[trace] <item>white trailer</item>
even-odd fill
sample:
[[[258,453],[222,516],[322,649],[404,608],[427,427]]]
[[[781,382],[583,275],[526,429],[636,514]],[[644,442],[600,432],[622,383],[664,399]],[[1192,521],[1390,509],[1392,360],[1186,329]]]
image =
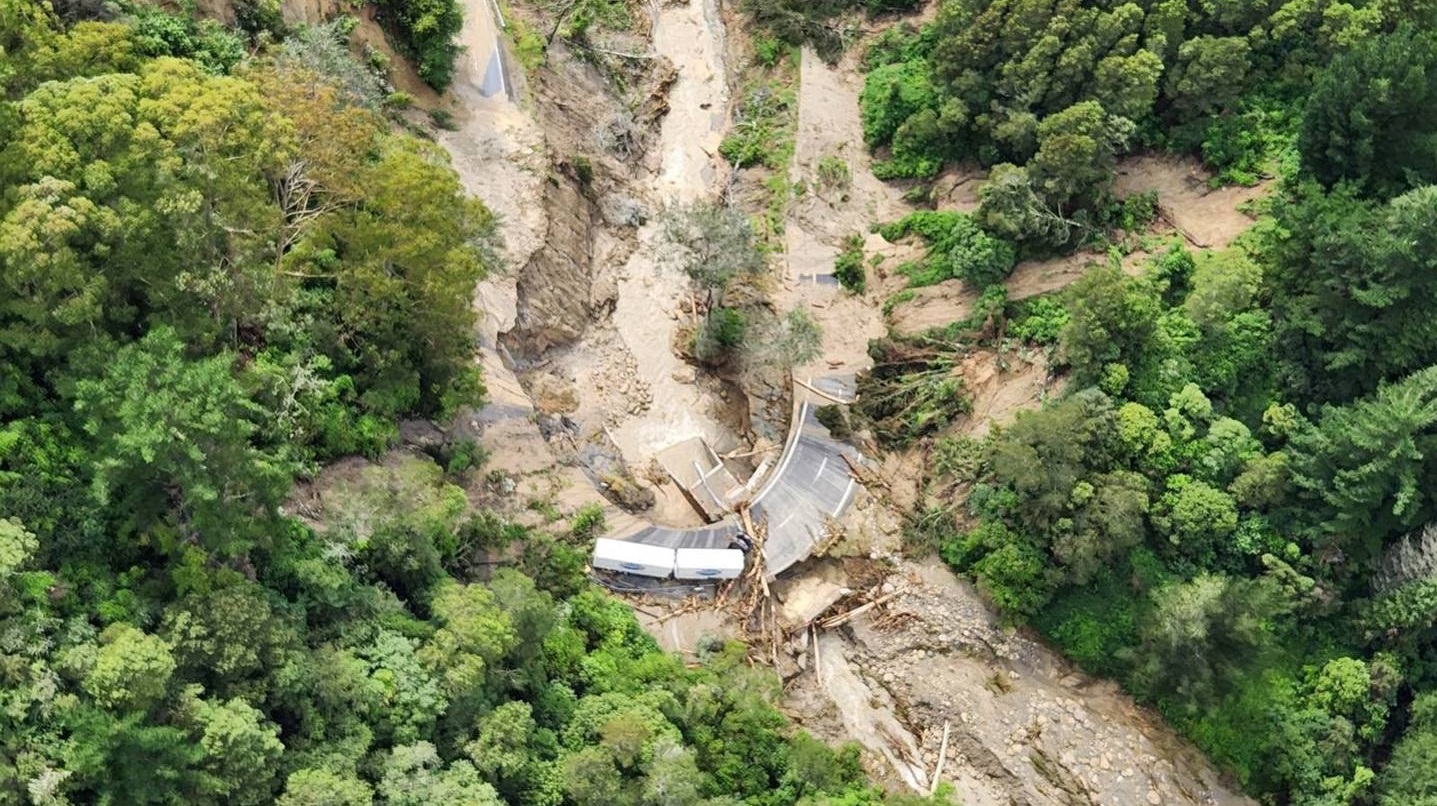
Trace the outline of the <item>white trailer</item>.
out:
[[[670,577],[675,568],[675,550],[668,548],[627,541],[600,538],[595,541],[592,566],[597,569],[654,577]]]
[[[745,565],[745,553],[736,549],[703,549],[685,548],[676,550],[676,561],[674,569],[675,579],[704,579],[713,580],[738,578],[742,573]]]

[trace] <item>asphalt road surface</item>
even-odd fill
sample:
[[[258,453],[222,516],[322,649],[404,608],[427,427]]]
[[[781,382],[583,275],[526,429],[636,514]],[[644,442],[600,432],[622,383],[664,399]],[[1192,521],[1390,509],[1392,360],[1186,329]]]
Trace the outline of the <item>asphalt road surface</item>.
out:
[[[770,579],[805,559],[824,538],[827,521],[840,517],[853,501],[859,485],[851,472],[849,462],[861,460],[855,448],[833,439],[814,414],[817,408],[833,401],[795,383],[795,411],[784,450],[770,478],[750,502],[750,517],[755,523],[766,522],[768,536],[764,546],[765,567]],[[682,529],[640,523],[623,528],[605,537],[673,548],[726,548],[741,528],[736,518],[732,517],[705,527]],[[851,378],[825,378],[810,382],[813,386],[834,397],[847,400],[852,398]]]

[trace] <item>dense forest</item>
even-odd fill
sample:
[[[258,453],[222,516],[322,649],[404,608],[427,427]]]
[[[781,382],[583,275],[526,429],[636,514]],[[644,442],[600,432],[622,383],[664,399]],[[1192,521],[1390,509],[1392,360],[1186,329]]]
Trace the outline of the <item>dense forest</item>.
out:
[[[865,781],[854,747],[836,751],[791,728],[775,707],[777,678],[749,666],[742,645],[709,644],[696,664],[662,653],[624,605],[589,587],[581,545],[598,524],[589,512],[568,533],[539,533],[471,509],[448,477],[477,459],[473,445],[449,445],[444,467],[423,454],[373,467],[354,493],[363,516],[300,520],[285,503],[294,480],[345,454],[379,455],[394,444],[398,419],[444,415],[483,397],[474,366],[472,288],[493,261],[496,222],[481,204],[465,196],[442,150],[401,126],[379,81],[349,57],[343,25],[254,37],[141,6],[113,18],[110,5],[0,0],[0,632],[0,804],[283,804],[289,806],[524,804],[871,804],[884,798]]]
[[[1006,350],[1018,341],[1047,349],[1066,379],[1062,395],[980,440],[941,437],[932,442],[929,508],[915,519],[914,535],[972,578],[1014,623],[1029,623],[1087,669],[1116,679],[1162,712],[1264,802],[1312,806],[1437,804],[1437,325],[1437,40],[1428,3],[1264,2],[1211,3],[1054,0],[945,0],[929,25],[890,25],[868,48],[862,120],[881,175],[923,178],[958,160],[992,167],[976,213],[923,212],[883,228],[885,237],[921,236],[929,256],[904,268],[915,285],[959,276],[984,293],[974,320],[919,339],[874,345],[880,364],[867,387],[903,391],[901,403],[870,410],[879,438],[903,445],[928,437],[963,410],[934,345],[982,342]],[[1198,155],[1226,182],[1279,179],[1252,229],[1227,250],[1201,250],[1177,240],[1133,276],[1119,258],[1133,244],[1109,233],[1151,221],[1152,200],[1113,198],[1112,179],[1120,155],[1146,147]],[[1007,303],[998,284],[1018,260],[1081,245],[1110,247],[1113,259],[1058,295]]]
[[[661,652],[625,607],[588,586],[580,547],[596,526],[592,514],[551,535],[469,509],[453,477],[483,453],[470,443],[376,467],[384,483],[357,484],[364,517],[305,520],[285,506],[294,483],[340,456],[384,456],[403,417],[443,417],[483,399],[473,360],[472,286],[494,264],[499,234],[492,214],[464,194],[443,153],[394,114],[406,103],[348,54],[345,24],[288,31],[267,2],[242,3],[238,32],[140,4],[0,2],[0,804],[537,804],[870,804],[884,798],[864,780],[854,748],[834,750],[785,724],[772,675],[748,667],[741,645],[710,643],[693,664]],[[885,237],[922,239],[928,256],[906,269],[915,285],[960,277],[982,291],[978,319],[923,342],[1043,347],[1066,377],[1064,394],[982,439],[933,439],[931,496],[912,533],[973,579],[1012,622],[1032,625],[1088,670],[1121,680],[1268,803],[1313,806],[1437,805],[1437,247],[1437,9],[1426,2],[943,0],[933,23],[890,26],[866,48],[862,120],[881,175],[921,183],[955,161],[991,167],[977,212],[926,211],[883,227]],[[1112,173],[1122,154],[1149,147],[1199,155],[1227,182],[1280,179],[1256,226],[1228,250],[1170,246],[1135,276],[1114,260],[1059,295],[1008,303],[999,283],[1020,259],[1093,244],[1152,220],[1153,200],[1113,198]],[[951,363],[890,340],[887,384],[924,370],[924,394],[883,400],[881,439],[904,445],[937,433],[964,410]],[[451,0],[385,0],[381,11],[425,79],[441,88],[451,77],[459,7]],[[749,3],[759,30],[836,55],[850,39],[835,20],[858,2]],[[868,0],[872,16],[913,8],[908,0]]]

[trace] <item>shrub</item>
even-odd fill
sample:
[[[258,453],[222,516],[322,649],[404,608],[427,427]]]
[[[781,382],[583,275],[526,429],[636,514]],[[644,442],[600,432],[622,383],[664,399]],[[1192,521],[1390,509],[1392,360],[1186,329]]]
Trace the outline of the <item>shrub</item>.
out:
[[[712,362],[721,362],[729,358],[738,347],[743,344],[748,327],[748,319],[742,311],[734,308],[722,307],[712,310],[695,336],[694,353],[701,361]]]
[[[446,447],[443,458],[446,473],[450,475],[459,475],[471,469],[477,469],[487,462],[490,454],[486,448],[475,440],[470,438],[457,440]]]
[[[282,34],[285,28],[279,1],[275,0],[235,0],[233,7],[238,27],[253,37],[265,32],[273,34]]]
[[[815,416],[819,423],[829,430],[830,434],[836,439],[842,439],[850,435],[852,431],[847,415],[843,407],[836,404],[831,404],[820,407],[815,410]]]
[[[533,71],[543,66],[547,59],[547,46],[543,36],[521,18],[511,17],[509,29],[514,42],[516,56],[522,66],[528,71]]]
[[[832,154],[820,158],[817,168],[818,181],[822,187],[831,189],[846,190],[851,186],[852,180],[850,169],[846,162],[839,156]]]
[[[587,156],[579,155],[572,160],[572,165],[574,169],[576,177],[580,185],[586,189],[592,186],[595,175],[594,168],[591,160]]]
[[[725,348],[733,348],[742,344],[747,328],[747,320],[742,312],[734,308],[720,308],[709,319],[715,342]]]
[[[415,101],[415,97],[406,92],[400,91],[396,91],[388,94],[383,101],[384,108],[399,111],[411,108]]]
[[[863,261],[863,238],[856,233],[845,238],[842,250],[836,260],[834,273],[837,280],[844,289],[854,294],[863,294],[866,287],[866,271]]]
[[[928,244],[927,254],[923,261],[903,269],[912,286],[932,285],[953,278],[961,278],[979,290],[999,282],[1009,274],[1016,262],[1016,249],[1009,243],[984,231],[967,213],[920,211],[881,227],[880,234],[893,243],[912,233],[921,236]]]
[[[1022,340],[1042,345],[1056,344],[1063,329],[1069,321],[1069,313],[1066,307],[1058,300],[1050,296],[1041,296],[1033,299],[1022,306],[1010,329],[1012,335]]]
[[[930,179],[937,175],[941,169],[942,161],[931,158],[922,158],[908,157],[874,161],[871,165],[872,174],[879,179],[885,180],[906,179]]]
[[[245,45],[242,39],[209,19],[198,23],[189,17],[172,14],[156,9],[146,8],[137,14],[134,24],[134,39],[137,52],[149,56],[170,56],[193,59],[211,73],[226,73],[245,57]]]
[[[436,127],[449,131],[454,131],[458,129],[458,125],[451,112],[445,109],[434,109],[429,112],[429,117],[431,121]]]
[[[870,15],[897,14],[906,13],[917,9],[921,4],[922,0],[865,0],[864,5]]]
[[[360,62],[350,51],[349,44],[351,35],[359,19],[351,15],[344,15],[322,25],[298,27],[282,44],[279,53],[280,61],[299,69],[317,72],[331,79],[345,96],[352,102],[370,109],[378,109],[381,105],[391,108],[406,108],[405,99],[412,103],[412,96],[402,92],[389,92],[386,81],[369,66]]]
[[[755,60],[762,66],[772,68],[780,61],[787,50],[787,45],[779,39],[769,36],[759,36],[754,39]]]
[[[940,553],[944,560],[959,570],[967,570],[973,575],[980,590],[1010,618],[1030,617],[1041,610],[1051,596],[1051,586],[1044,578],[1043,556],[1033,546],[1000,522],[988,521],[971,532],[955,537],[942,546]]]
[[[756,29],[766,32],[766,36],[794,46],[810,45],[820,57],[831,63],[836,62],[843,49],[843,37],[839,28],[831,19],[857,4],[854,0],[743,0],[741,7],[754,23]]]
[[[1113,201],[1103,212],[1104,223],[1114,228],[1128,232],[1140,232],[1146,229],[1158,219],[1158,195],[1156,191],[1148,191],[1143,193],[1135,194],[1122,199]]]
[[[1141,606],[1146,600],[1133,595],[1131,586],[1126,583],[1127,576],[1117,572],[1102,573],[1088,588],[1063,591],[1037,618],[1034,625],[1089,673],[1112,676],[1121,674],[1128,669],[1122,658],[1139,642],[1137,626]]]
[[[462,9],[456,0],[380,0],[379,5],[384,19],[395,29],[402,51],[413,60],[421,79],[437,91],[442,92],[447,89],[453,78],[455,61],[461,49],[455,40],[462,26]]]
[[[794,99],[792,91],[778,89],[768,84],[758,84],[748,90],[737,110],[737,121],[730,132],[720,144],[720,154],[735,167],[761,165],[777,171],[785,168],[792,151],[792,137],[789,128]]]
[[[865,85],[860,96],[860,107],[865,141],[871,148],[889,143],[902,125],[918,111],[936,106],[937,96],[929,78],[929,71],[925,62],[916,60],[907,62],[883,65],[875,68],[865,77]]]
[[[580,508],[571,521],[570,534],[575,538],[581,540],[587,540],[596,536],[605,529],[605,515],[602,507],[596,503],[589,503]]]
[[[872,40],[864,54],[862,63],[865,70],[871,70],[884,65],[921,61],[931,46],[931,42],[925,42],[925,37],[908,22],[902,22],[885,28]]]

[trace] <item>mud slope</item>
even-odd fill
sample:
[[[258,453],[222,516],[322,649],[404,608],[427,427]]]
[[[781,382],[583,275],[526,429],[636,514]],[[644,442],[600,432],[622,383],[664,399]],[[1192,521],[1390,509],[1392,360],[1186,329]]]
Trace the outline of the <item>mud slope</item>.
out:
[[[1002,630],[976,593],[935,560],[923,566],[901,561],[882,585],[896,597],[888,607],[817,637],[815,648],[796,651],[799,673],[789,681],[790,703],[811,729],[835,739],[857,739],[871,752],[870,759],[894,783],[922,789],[931,786],[945,721],[951,728],[943,775],[965,806],[1140,806],[1144,804],[1249,804],[1225,786],[1209,763],[1151,713],[1139,708],[1111,686],[1076,675],[1060,656],[1043,645]],[[898,217],[907,210],[894,189],[872,178],[862,141],[856,101],[862,75],[851,54],[835,69],[804,53],[794,178],[812,177],[818,159],[837,154],[849,164],[854,181],[844,194],[812,195],[793,205],[786,227],[790,269],[786,290],[792,303],[812,305],[825,329],[829,363],[859,369],[864,365],[866,340],[885,331],[878,292],[856,299],[826,281],[841,238],[874,222]],[[974,435],[1026,408],[1037,408],[1048,386],[1046,364],[1041,359],[1007,370],[1000,355],[979,351],[963,371],[977,395],[974,414],[963,428]],[[859,550],[872,556],[891,556],[897,547],[898,515],[889,502],[870,499],[848,524]],[[1024,265],[1010,280],[1010,295],[1017,298],[1061,288],[1083,274],[1087,255],[1052,263]],[[973,297],[956,289],[951,297],[935,295],[924,315],[909,316],[905,329],[945,324],[963,316]],[[887,246],[876,236],[869,235],[869,249]],[[886,486],[893,492],[915,475]],[[1150,179],[1158,173],[1147,165],[1142,174]],[[922,471],[898,461],[912,475]]]
[[[688,436],[705,436],[721,451],[739,444],[722,415],[726,391],[698,377],[671,350],[687,282],[660,259],[655,218],[664,205],[715,195],[726,170],[716,156],[730,94],[724,73],[725,33],[715,0],[690,0],[652,8],[653,56],[672,65],[664,99],[669,109],[644,155],[621,165],[585,138],[615,112],[591,70],[559,57],[532,78],[533,96],[518,105],[477,92],[492,27],[474,17],[489,14],[483,0],[471,0],[464,36],[469,48],[454,95],[462,110],[459,131],[440,134],[468,188],[502,216],[507,243],[505,271],[481,286],[476,303],[487,315],[480,335],[492,402],[473,417],[495,454],[490,466],[531,477],[554,472],[564,451],[591,441],[611,442],[632,466],[644,467],[657,449]],[[895,595],[890,605],[819,637],[820,658],[804,645],[786,663],[790,707],[816,734],[865,744],[874,772],[897,787],[927,789],[945,721],[951,734],[943,775],[966,806],[1102,804],[1245,804],[1221,785],[1211,767],[1156,719],[1104,685],[1075,674],[1050,649],[1001,629],[973,590],[940,567],[899,562],[881,583]],[[835,155],[849,164],[853,184],[842,194],[812,194],[793,203],[786,229],[788,264],[776,296],[779,307],[809,306],[825,328],[825,358],[808,372],[862,370],[867,339],[885,332],[878,298],[842,295],[828,277],[841,238],[907,209],[893,188],[872,179],[861,143],[856,98],[862,80],[851,57],[835,68],[805,57],[801,73],[799,135],[790,179],[812,181],[818,160]],[[971,370],[990,380],[992,403],[980,410],[999,418],[1036,404],[1047,381],[1042,366],[1026,371]],[[897,516],[884,502],[869,499],[851,519],[857,552],[887,558],[896,549]],[[700,633],[727,629],[708,612],[668,622],[663,635],[677,648],[691,648]],[[602,178],[582,194],[561,187],[575,180],[566,159],[593,154]],[[520,378],[499,334],[524,331],[524,348],[533,350]],[[540,258],[561,229],[581,252],[566,264]],[[538,429],[545,413],[562,412],[574,428],[550,443]],[[1079,271],[1039,272],[1034,288],[1060,285]],[[637,211],[626,224],[615,221],[614,209]],[[572,288],[555,282],[550,270],[574,278]],[[832,565],[810,564],[801,572],[815,575]]]

